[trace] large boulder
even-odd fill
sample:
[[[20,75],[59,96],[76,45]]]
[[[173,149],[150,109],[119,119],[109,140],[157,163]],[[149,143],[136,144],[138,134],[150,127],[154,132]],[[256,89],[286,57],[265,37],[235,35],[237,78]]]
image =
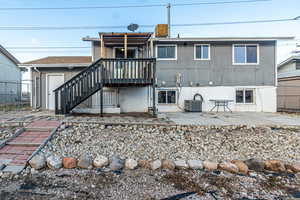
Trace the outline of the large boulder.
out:
[[[77,160],[75,158],[69,157],[64,157],[62,161],[63,163],[63,167],[67,169],[69,169],[76,168],[77,166]]]
[[[258,159],[252,158],[250,159],[244,161],[244,162],[250,170],[252,170],[260,172],[264,171],[265,163],[262,161]]]
[[[185,160],[177,160],[173,163],[175,163],[175,167],[176,169],[180,169],[185,170],[189,168],[189,167]]]
[[[132,159],[126,159],[125,162],[125,169],[129,169],[132,170],[136,168],[137,168],[138,164],[138,162],[136,160]]]
[[[78,160],[78,165],[77,163],[78,167],[79,167],[83,169],[91,169],[92,167],[93,160],[91,156],[86,154],[85,154],[81,156],[80,157]]]
[[[206,160],[206,161],[203,162],[203,165],[204,169],[211,171],[217,170],[218,166],[218,163]]]
[[[232,160],[234,161],[230,161],[237,166],[239,170],[239,173],[244,174],[248,174],[249,168],[248,170],[248,166],[242,161],[238,160]]]
[[[234,164],[230,162],[228,162],[224,161],[226,162],[222,162],[218,165],[218,169],[226,171],[232,173],[238,173],[239,171],[238,167]]]
[[[125,161],[118,156],[113,156],[111,162],[109,166],[110,169],[114,171],[121,170],[124,168]]]
[[[93,163],[94,167],[98,168],[102,168],[107,166],[109,163],[109,161],[107,157],[100,155],[99,155],[94,159]]]
[[[279,172],[284,172],[286,171],[285,166],[283,162],[278,160],[269,160],[265,161],[265,169],[270,171]]]
[[[42,154],[38,155],[37,155],[32,158],[29,162],[30,166],[35,169],[38,170],[44,168],[46,165],[46,159],[44,155]]]
[[[46,160],[47,162],[47,166],[51,169],[58,169],[62,168],[62,159],[61,157],[54,155],[49,156]]]
[[[165,169],[174,170],[175,168],[175,163],[171,160],[166,159],[162,160],[162,168]]]
[[[162,163],[161,160],[157,160],[153,161],[150,165],[150,166],[152,170],[156,170],[160,168],[161,168]]]
[[[203,169],[203,162],[199,160],[188,160],[187,163],[190,169],[198,170],[199,169]]]

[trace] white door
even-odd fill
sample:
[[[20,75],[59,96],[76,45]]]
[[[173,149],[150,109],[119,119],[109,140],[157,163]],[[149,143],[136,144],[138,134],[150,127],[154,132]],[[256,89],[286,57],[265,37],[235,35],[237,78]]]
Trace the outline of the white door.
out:
[[[54,90],[60,86],[64,83],[64,76],[63,74],[59,75],[58,74],[52,75],[49,74],[47,77],[47,108],[50,110],[54,110],[55,108],[55,93],[52,91]]]

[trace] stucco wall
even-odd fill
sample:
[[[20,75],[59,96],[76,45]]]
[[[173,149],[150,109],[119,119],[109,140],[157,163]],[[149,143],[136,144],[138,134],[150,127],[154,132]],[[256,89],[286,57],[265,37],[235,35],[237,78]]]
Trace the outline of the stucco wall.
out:
[[[173,89],[177,90],[178,98],[178,105],[164,105],[158,104],[158,110],[161,112],[176,112],[184,110],[184,100],[191,100],[196,93],[201,94],[204,100],[203,105],[203,111],[206,112],[210,111],[214,106],[213,102],[209,101],[211,99],[226,99],[233,100],[234,102],[230,103],[229,106],[232,111],[243,111],[266,112],[276,112],[276,87],[270,86],[237,86],[233,87],[227,86],[226,87],[222,86],[215,87],[184,87],[180,89],[174,88]],[[255,89],[255,103],[251,104],[235,104],[235,90],[239,88],[248,88]],[[168,89],[166,88],[160,88],[163,89]],[[221,111],[223,111],[221,107]]]

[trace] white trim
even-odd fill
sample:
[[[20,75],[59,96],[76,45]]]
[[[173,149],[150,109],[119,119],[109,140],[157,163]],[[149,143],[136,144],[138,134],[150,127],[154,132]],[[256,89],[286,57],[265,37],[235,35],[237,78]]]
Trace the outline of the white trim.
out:
[[[241,43],[239,44],[232,44],[232,65],[259,65],[260,63],[260,52],[259,47],[260,47],[258,43],[254,44],[249,44]],[[234,47],[237,46],[246,46],[244,47],[251,46],[256,46],[257,48],[257,62],[255,63],[247,63],[247,49],[245,51],[245,57],[246,61],[245,59],[246,62],[244,63],[235,63],[235,54]]]
[[[59,76],[63,76],[64,80],[65,83],[65,77],[64,73],[46,73],[46,88],[45,92],[46,96],[46,109],[49,109],[48,104],[48,96],[49,98],[48,91],[48,80],[49,80],[48,76],[52,75],[57,76],[58,75]]]
[[[206,61],[211,60],[211,45],[209,44],[194,44],[194,60]],[[196,55],[196,50],[197,46],[206,46],[204,45],[208,46],[208,58],[197,58]],[[203,52],[202,50],[201,53]]]
[[[217,38],[219,37],[188,37],[184,38],[154,38],[154,41],[158,41],[171,42],[177,41],[196,42],[204,42],[223,41],[235,41],[239,42],[250,41],[267,41],[286,40],[292,40],[296,38],[294,37],[223,37]]]
[[[156,45],[155,46],[155,54],[156,54],[155,56],[157,60],[174,60],[172,61],[177,60],[177,44],[158,44]],[[175,48],[175,58],[158,58],[158,47],[159,47],[162,46],[174,46]]]
[[[135,57],[138,58],[138,47],[127,47],[127,49],[134,49],[135,51]],[[125,48],[122,46],[115,46],[117,47],[113,47],[113,58],[116,58],[116,52],[115,52],[117,48]]]
[[[236,88],[235,91],[235,104],[240,105],[256,105],[256,89],[254,88]],[[252,90],[253,92],[253,102],[251,103],[246,103],[245,96],[245,91],[247,90]],[[239,90],[243,91],[243,103],[237,103],[236,100],[236,91],[237,91]]]

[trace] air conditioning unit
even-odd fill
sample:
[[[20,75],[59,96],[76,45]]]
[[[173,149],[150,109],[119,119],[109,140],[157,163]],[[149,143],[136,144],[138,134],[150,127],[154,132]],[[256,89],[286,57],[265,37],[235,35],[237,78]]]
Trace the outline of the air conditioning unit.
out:
[[[202,112],[202,105],[203,99],[202,95],[198,94],[195,94],[193,100],[185,100],[184,103],[184,108],[186,112]],[[198,100],[196,100],[196,96],[197,97],[201,98]]]

